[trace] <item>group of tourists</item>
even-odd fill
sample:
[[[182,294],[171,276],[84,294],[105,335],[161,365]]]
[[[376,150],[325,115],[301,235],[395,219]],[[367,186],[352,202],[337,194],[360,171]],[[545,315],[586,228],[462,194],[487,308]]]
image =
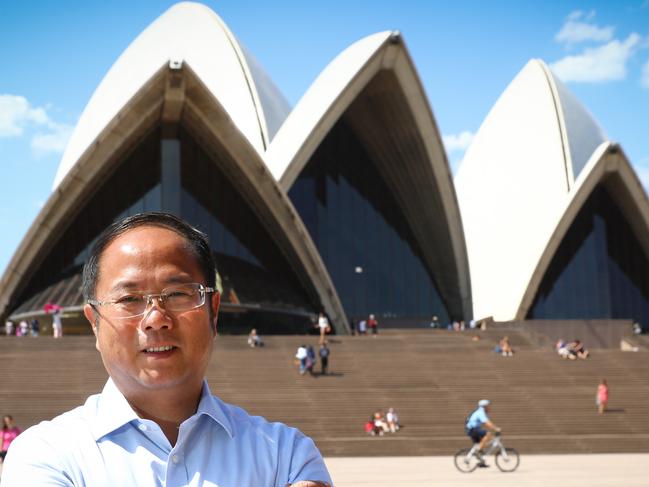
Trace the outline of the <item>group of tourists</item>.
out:
[[[372,436],[382,436],[386,433],[396,433],[401,427],[398,416],[394,408],[390,407],[385,414],[381,411],[376,411],[365,424],[365,432]]]
[[[317,360],[319,356],[321,367],[320,375],[326,375],[328,372],[328,368],[330,352],[327,341],[326,340],[320,343],[317,356],[313,346],[303,344],[299,346],[295,355],[295,361],[299,368],[300,375],[308,374],[314,377]]]
[[[15,336],[22,337],[26,336],[37,337],[41,334],[41,324],[37,318],[28,319],[22,319],[17,325],[11,320],[5,320],[5,336]],[[61,311],[60,308],[51,312],[52,318],[52,330],[54,338],[61,338],[63,334]]]
[[[359,319],[356,323],[352,322],[351,326],[353,334],[363,335],[367,335],[369,329],[369,334],[375,337],[378,333],[378,321],[374,314],[370,314],[367,318],[363,318]]]
[[[589,357],[590,353],[578,339],[571,342],[567,342],[560,338],[555,344],[555,348],[559,356],[563,359],[571,360],[582,359],[586,359]]]
[[[9,320],[5,321],[5,334],[8,336],[16,336],[20,337],[27,336],[31,336],[35,337],[40,335],[40,325],[39,321],[35,318],[30,320],[24,319],[19,322],[17,326],[15,325],[13,321]]]

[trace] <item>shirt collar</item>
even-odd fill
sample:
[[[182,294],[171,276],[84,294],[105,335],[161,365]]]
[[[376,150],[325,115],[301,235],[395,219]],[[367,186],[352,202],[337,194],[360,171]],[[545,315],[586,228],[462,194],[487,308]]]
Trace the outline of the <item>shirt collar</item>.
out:
[[[234,436],[234,431],[232,425],[232,418],[224,403],[214,396],[211,392],[206,380],[204,380],[199,405],[197,409],[196,416],[205,415],[209,417],[220,425],[228,434],[232,439]]]
[[[130,422],[139,419],[135,412],[128,403],[111,378],[109,378],[104,387],[100,395],[96,404],[96,410],[92,412],[93,416],[91,424],[91,430],[95,440],[97,441],[104,436],[116,430]]]
[[[98,399],[91,423],[91,430],[95,441],[131,422],[140,419],[115,384],[113,380],[109,378]],[[211,394],[207,381],[203,380],[201,396],[196,414],[192,417],[204,415],[209,417],[220,425],[228,434],[231,439],[234,435],[231,417],[225,406],[221,401]]]

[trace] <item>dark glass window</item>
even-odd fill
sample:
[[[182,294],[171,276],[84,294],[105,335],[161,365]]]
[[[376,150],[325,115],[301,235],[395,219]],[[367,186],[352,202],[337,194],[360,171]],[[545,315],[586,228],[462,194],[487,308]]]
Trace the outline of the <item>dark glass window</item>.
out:
[[[649,324],[649,262],[626,219],[605,188],[599,187],[590,196],[578,214],[555,254],[542,281],[527,318],[550,319],[634,319],[644,324]]]
[[[224,290],[222,302],[231,307],[220,315],[220,332],[246,331],[246,327],[256,326],[261,333],[302,333],[310,327],[312,313],[321,307],[311,302],[286,259],[257,216],[222,171],[219,161],[212,161],[187,133],[181,130],[181,181],[169,179],[167,188],[180,196],[180,215],[209,236]],[[81,269],[96,238],[112,222],[123,217],[145,211],[162,211],[161,170],[161,142],[159,130],[154,130],[95,188],[89,188],[88,202],[83,204],[71,223],[51,245],[49,253],[17,300],[11,313],[41,310],[48,300],[66,306],[81,305],[83,301],[79,288]]]
[[[373,313],[385,317],[420,317],[428,320],[435,314],[444,322],[448,319],[448,314],[437,290],[433,277],[425,265],[417,244],[396,200],[363,147],[342,118],[332,129],[294,183],[289,192],[289,196],[309,231],[327,267],[348,316],[356,318]]]
[[[219,161],[214,161],[186,132],[181,131],[182,162],[181,175],[182,186],[181,197],[181,212],[184,218],[207,234],[216,257],[218,270],[224,287],[223,302],[238,304],[253,303],[264,307],[311,311],[319,308],[311,303],[292,269],[258,217],[225,174]]]
[[[154,130],[125,159],[112,173],[106,175],[102,184],[96,188],[89,188],[88,202],[82,206],[71,224],[58,235],[54,234],[48,254],[44,261],[40,264],[24,290],[16,301],[21,305],[14,311],[40,310],[48,300],[66,306],[82,304],[82,297],[74,276],[79,273],[93,242],[102,231],[117,218],[142,211],[154,211],[160,209],[159,193],[160,169],[160,135],[158,130]],[[57,288],[66,287],[58,283],[63,280],[77,284],[63,296],[50,292]]]

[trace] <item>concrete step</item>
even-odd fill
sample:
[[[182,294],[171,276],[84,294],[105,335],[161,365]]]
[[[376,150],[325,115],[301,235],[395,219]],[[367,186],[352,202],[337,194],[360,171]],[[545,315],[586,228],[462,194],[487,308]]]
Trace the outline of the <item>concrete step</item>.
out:
[[[594,351],[589,361],[562,361],[552,349],[536,347],[526,341],[524,333],[506,330],[517,353],[514,357],[502,357],[491,351],[501,331],[489,333],[436,330],[386,331],[375,337],[331,337],[330,376],[299,376],[293,358],[297,347],[303,343],[317,345],[317,336],[281,336],[263,337],[266,347],[251,350],[241,336],[221,336],[216,339],[214,352],[207,374],[213,392],[228,402],[238,404],[255,414],[296,426],[314,438],[324,454],[341,456],[450,454],[468,442],[463,430],[464,418],[484,396],[493,400],[492,419],[505,430],[505,443],[528,453],[649,452],[649,352]],[[107,377],[92,337],[36,338],[0,337],[0,402],[23,428],[81,404],[89,394],[100,392]],[[396,434],[373,438],[364,433],[363,424],[375,410],[384,410],[392,406],[399,412],[404,428]],[[599,417],[595,409],[595,391],[600,378],[607,377],[611,390],[610,412]],[[481,333],[481,341],[472,341],[472,334]]]

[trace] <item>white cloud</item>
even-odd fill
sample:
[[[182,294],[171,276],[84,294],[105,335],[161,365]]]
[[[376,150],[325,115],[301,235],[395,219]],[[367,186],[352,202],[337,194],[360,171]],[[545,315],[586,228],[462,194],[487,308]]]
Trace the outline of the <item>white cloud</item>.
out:
[[[649,59],[644,65],[642,69],[641,78],[641,87],[649,89]]]
[[[609,40],[613,37],[614,27],[610,26],[602,27],[593,24],[589,24],[581,22],[576,22],[570,21],[565,23],[561,30],[555,35],[555,40],[560,43],[573,44],[588,41],[605,42]]]
[[[72,132],[73,126],[56,122],[50,118],[45,107],[34,107],[28,99],[20,95],[0,94],[0,137],[20,137],[26,135],[26,130],[31,137],[30,145],[34,154],[38,156],[48,153],[59,153],[63,151]]]
[[[624,79],[626,75],[626,64],[634,49],[642,38],[637,33],[632,33],[622,42],[616,39],[598,47],[585,49],[581,55],[567,56],[551,64],[550,67],[555,74],[565,82],[573,81],[578,82],[604,82]]]
[[[586,13],[581,10],[577,10],[572,12],[567,16],[566,20],[570,21],[572,20],[576,20],[583,19],[584,21],[588,21],[593,19],[596,15],[596,11],[594,10],[589,11],[591,12]]]
[[[471,143],[473,139],[475,134],[469,131],[463,131],[458,134],[451,134],[443,135],[442,137],[444,145],[448,153],[459,151],[465,151]]]
[[[49,123],[47,132],[40,132],[35,134],[31,140],[31,147],[34,154],[38,156],[43,155],[46,153],[59,153],[63,152],[72,133],[73,127],[65,124]]]
[[[22,135],[26,126],[31,125],[42,125],[47,124],[49,119],[45,110],[39,107],[32,107],[26,97],[7,94],[0,94],[0,137],[13,137]]]
[[[568,44],[574,44],[587,41],[606,42],[613,38],[614,30],[614,26],[607,26],[603,27],[587,22],[595,16],[594,11],[587,15],[580,11],[575,11],[569,15],[566,21],[559,32],[554,36],[557,42]]]
[[[577,20],[583,16],[584,15],[583,11],[579,10],[578,10],[571,12],[567,17],[567,21],[572,21]]]

